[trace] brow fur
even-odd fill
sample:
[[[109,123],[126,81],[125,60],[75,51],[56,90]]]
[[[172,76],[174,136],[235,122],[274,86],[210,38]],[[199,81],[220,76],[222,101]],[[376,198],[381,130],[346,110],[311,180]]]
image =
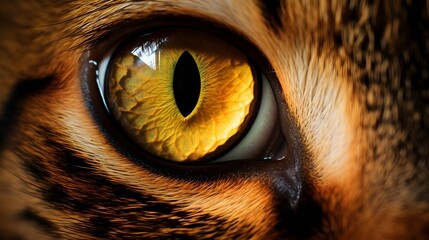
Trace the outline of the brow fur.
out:
[[[183,238],[195,236],[202,238],[249,238],[370,239],[427,239],[429,226],[429,163],[428,108],[429,96],[428,62],[429,48],[428,19],[429,1],[270,1],[167,1],[36,1],[2,2],[0,6],[2,38],[0,42],[0,76],[1,80],[0,101],[3,122],[10,124],[0,132],[0,183],[2,187],[0,201],[0,231],[7,237],[15,237],[18,232],[25,238],[65,238],[76,239],[156,237]],[[106,42],[128,24],[167,16],[201,18],[233,30],[251,42],[267,57],[278,79],[290,117],[295,124],[305,152],[303,180],[309,185],[311,196],[321,210],[314,225],[302,226],[302,232],[288,228],[278,211],[280,204],[275,179],[263,174],[236,175],[212,180],[186,180],[164,175],[138,166],[111,144],[92,117],[84,101],[80,80],[82,54]],[[42,82],[40,88],[25,87],[19,101],[12,101],[15,87],[26,82]]]

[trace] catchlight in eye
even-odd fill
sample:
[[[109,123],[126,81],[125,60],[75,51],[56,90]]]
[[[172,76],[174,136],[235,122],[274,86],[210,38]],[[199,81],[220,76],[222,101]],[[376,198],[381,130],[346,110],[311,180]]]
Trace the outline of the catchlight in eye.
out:
[[[227,43],[210,35],[192,30],[181,29],[164,31],[143,36],[137,43],[119,50],[111,59],[105,85],[105,96],[111,113],[119,122],[125,131],[149,153],[169,160],[180,161],[191,161],[201,159],[233,143],[241,134],[249,122],[257,99],[255,98],[256,86],[252,71],[245,55]]]
[[[269,158],[273,149],[280,148],[282,136],[274,130],[278,128],[277,106],[270,85],[251,63],[246,54],[232,44],[211,34],[193,29],[180,28],[159,30],[142,36],[134,41],[119,46],[112,55],[105,70],[100,68],[100,71],[105,71],[100,90],[110,113],[127,135],[143,150],[162,159],[181,162],[187,162],[207,160],[225,161],[225,160],[255,157]],[[262,115],[258,113],[260,104],[263,108]]]

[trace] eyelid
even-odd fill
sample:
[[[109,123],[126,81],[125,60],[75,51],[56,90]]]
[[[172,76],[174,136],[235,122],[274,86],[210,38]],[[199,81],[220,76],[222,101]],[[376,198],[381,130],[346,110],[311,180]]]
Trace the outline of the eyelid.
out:
[[[166,28],[158,30],[149,31],[140,37],[130,41],[126,41],[117,48],[110,61],[104,89],[113,120],[118,122],[121,126],[120,130],[129,136],[145,151],[164,160],[183,162],[188,161],[208,161],[218,157],[240,140],[246,133],[255,113],[255,107],[259,105],[259,81],[247,55],[233,44],[213,34],[190,28]],[[185,102],[173,98],[178,90],[173,86],[181,81],[182,87],[191,90],[190,84],[201,85],[198,90],[197,102],[190,106],[192,111],[185,115],[180,112],[180,104]],[[197,73],[197,83],[189,83],[178,78],[192,78],[192,61]],[[184,53],[189,54],[190,62],[183,65],[179,65]],[[186,69],[187,74],[177,77],[177,73]],[[190,91],[184,94],[188,95],[195,93]]]
[[[110,112],[108,106],[106,102],[106,97],[104,94],[104,89],[106,78],[107,71],[109,64],[109,62],[116,48],[119,44],[113,45],[115,46],[110,47],[108,51],[103,56],[101,59],[98,64],[98,69],[96,72],[96,82],[100,93],[102,98],[103,103],[107,111]],[[98,63],[96,61],[92,60],[90,60],[96,63]]]
[[[260,50],[253,45],[247,38],[242,39],[240,34],[235,34],[227,35],[231,31],[224,32],[222,27],[218,26],[208,32],[221,38],[225,36],[225,40],[231,43],[246,53],[253,63],[256,64],[266,77],[260,77],[260,84],[266,86],[264,89],[270,89],[268,96],[276,102],[268,108],[263,107],[261,116],[258,118],[261,119],[260,125],[269,124],[273,124],[276,126],[269,132],[276,132],[277,138],[282,138],[282,141],[276,141],[275,144],[266,144],[271,149],[276,149],[269,153],[265,152],[263,156],[260,153],[258,157],[251,154],[252,151],[246,152],[249,150],[253,150],[257,143],[252,143],[252,140],[240,139],[245,141],[237,144],[211,163],[216,162],[223,162],[231,160],[252,159],[283,160],[286,156],[288,147],[286,143],[286,136],[281,128],[286,124],[280,120],[278,115],[274,118],[267,118],[262,116],[269,112],[280,114],[285,112],[285,104],[281,102],[283,98],[278,94],[281,92],[275,74],[267,60]],[[161,31],[164,29],[176,28],[162,25],[154,28],[150,28],[146,26],[140,26],[128,29],[125,33],[121,32],[107,40],[101,42],[99,46],[93,49],[91,55],[95,63],[99,63],[97,67],[97,79],[94,83],[98,89],[99,94],[104,95],[104,88],[106,76],[109,66],[109,60],[115,53],[119,45],[129,42],[135,41],[135,39],[146,35],[156,31]],[[260,137],[270,142],[270,134],[263,135],[253,132],[258,132],[252,125],[247,133]],[[105,95],[100,100],[104,106],[104,110],[109,114],[110,110],[107,105]],[[195,30],[205,31],[206,30],[188,23],[185,27],[189,26]],[[140,152],[135,146],[131,148],[138,150],[135,152],[137,159]],[[236,157],[238,152],[247,153],[241,157]],[[118,130],[116,125],[112,124],[114,127],[113,132]],[[125,142],[130,140],[126,138],[119,137]],[[172,26],[184,27],[176,23]],[[246,141],[250,142],[250,146],[245,144]],[[255,126],[259,123],[254,122]],[[120,132],[112,135],[121,134]],[[233,149],[238,146],[237,150]],[[221,33],[219,36],[217,32]]]

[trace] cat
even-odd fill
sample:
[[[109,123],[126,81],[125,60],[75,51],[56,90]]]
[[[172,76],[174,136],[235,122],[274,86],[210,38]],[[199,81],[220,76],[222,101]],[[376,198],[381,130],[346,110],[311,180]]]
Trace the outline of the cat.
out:
[[[428,60],[429,52],[429,1],[343,1],[223,0],[71,1],[41,1],[13,1],[1,3],[0,76],[1,81],[0,108],[1,120],[0,145],[0,239],[9,239],[251,239],[429,239],[429,85]],[[274,131],[285,133],[286,155],[280,160],[262,160],[257,157],[236,161],[181,163],[149,157],[125,137],[120,126],[113,124],[104,107],[93,76],[100,63],[90,61],[116,49],[117,45],[149,30],[171,26],[200,29],[226,41],[243,50],[270,80],[277,102],[280,125]]]

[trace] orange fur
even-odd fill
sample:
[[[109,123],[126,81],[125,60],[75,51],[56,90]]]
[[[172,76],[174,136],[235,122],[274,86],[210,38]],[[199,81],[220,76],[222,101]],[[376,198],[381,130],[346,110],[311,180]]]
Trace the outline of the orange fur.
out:
[[[418,29],[425,40],[401,34],[411,19],[403,9],[413,7],[409,3],[337,1],[279,1],[280,20],[276,29],[267,22],[259,1],[223,1],[160,0],[138,2],[118,1],[114,3],[73,1],[62,4],[42,1],[32,2],[0,3],[1,15],[7,17],[1,26],[4,36],[0,42],[0,71],[1,82],[0,111],[5,122],[10,121],[0,140],[0,237],[9,238],[20,236],[26,239],[41,239],[152,238],[159,237],[234,238],[383,239],[425,239],[429,237],[429,173],[428,169],[429,145],[427,112],[428,86],[423,84],[429,74],[423,66],[427,61],[428,27]],[[91,115],[81,86],[82,69],[88,52],[108,45],[103,37],[113,25],[129,20],[146,21],[156,15],[193,17],[217,24],[236,32],[257,47],[268,60],[278,80],[288,119],[281,119],[283,132],[295,132],[301,157],[303,197],[288,216],[283,208],[288,204],[279,170],[234,170],[229,174],[204,178],[198,170],[190,171],[200,177],[179,177],[139,165],[114,146]],[[39,81],[49,79],[40,89],[26,92],[23,99],[11,101],[15,87],[19,84]],[[428,23],[429,2],[421,2],[424,8],[406,12],[420,17],[416,24]],[[48,230],[18,215],[29,212],[49,222]],[[67,202],[56,205],[46,201],[46,192],[56,190]],[[85,161],[70,173],[62,167],[71,159]],[[124,28],[122,32],[110,38],[118,40],[133,32],[133,28]],[[35,172],[40,171],[41,179],[31,175],[28,165]],[[110,227],[102,236],[103,224]],[[68,152],[74,156],[69,159],[64,158]],[[127,191],[114,188],[125,185]]]

